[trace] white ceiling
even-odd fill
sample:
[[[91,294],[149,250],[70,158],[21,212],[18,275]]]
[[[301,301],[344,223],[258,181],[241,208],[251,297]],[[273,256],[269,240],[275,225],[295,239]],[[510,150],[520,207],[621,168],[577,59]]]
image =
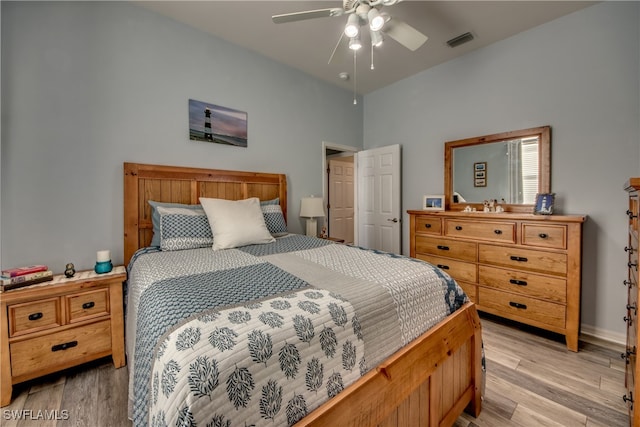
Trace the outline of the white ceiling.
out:
[[[425,44],[413,52],[387,37],[383,45],[374,52],[375,70],[370,71],[371,55],[367,40],[363,40],[364,48],[358,51],[356,89],[359,94],[365,94],[481,47],[488,45],[595,3],[582,1],[404,1],[383,9],[396,19],[401,19],[429,37]],[[341,87],[353,90],[353,55],[343,40],[330,64],[328,60],[346,23],[346,16],[322,18],[274,25],[271,15],[342,6],[342,0],[324,1],[236,1],[135,1],[139,5],[258,53]],[[475,39],[454,49],[447,46],[446,41],[466,32],[471,32]],[[343,82],[339,77],[340,72],[349,72],[351,79]]]

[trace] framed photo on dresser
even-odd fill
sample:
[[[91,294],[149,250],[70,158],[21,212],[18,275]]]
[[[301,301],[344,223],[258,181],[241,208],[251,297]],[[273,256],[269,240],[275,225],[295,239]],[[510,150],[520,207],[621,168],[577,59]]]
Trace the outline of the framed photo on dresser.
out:
[[[555,197],[555,193],[538,193],[536,197],[534,208],[534,214],[547,215],[552,215],[553,211]]]
[[[445,206],[444,199],[444,195],[424,195],[423,200],[422,209],[430,211],[443,211]]]

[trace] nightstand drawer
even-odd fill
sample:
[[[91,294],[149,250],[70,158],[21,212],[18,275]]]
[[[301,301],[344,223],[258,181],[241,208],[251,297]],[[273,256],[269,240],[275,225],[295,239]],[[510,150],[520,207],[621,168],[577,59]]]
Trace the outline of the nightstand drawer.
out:
[[[100,322],[65,330],[57,333],[16,342],[10,345],[10,350],[12,365],[12,377],[26,376],[35,372],[39,376],[52,371],[58,370],[76,363],[81,363],[92,359],[94,355],[102,353],[107,356],[111,351],[111,335],[110,320]]]
[[[72,323],[85,320],[96,317],[107,315],[109,314],[109,300],[108,289],[105,288],[78,294],[69,295],[65,297],[69,323]]]
[[[60,298],[51,298],[41,300],[8,306],[8,311],[10,332],[9,337],[25,334],[45,329],[53,328],[59,326],[63,323],[61,317],[60,302]]]

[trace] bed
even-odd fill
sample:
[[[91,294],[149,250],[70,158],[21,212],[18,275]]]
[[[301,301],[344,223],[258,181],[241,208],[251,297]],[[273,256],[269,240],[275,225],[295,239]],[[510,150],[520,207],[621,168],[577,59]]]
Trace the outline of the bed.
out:
[[[464,410],[475,416],[480,414],[484,374],[480,322],[475,307],[451,278],[427,264],[410,258],[293,234],[275,233],[272,241],[214,251],[209,247],[182,247],[184,240],[165,238],[162,251],[151,245],[154,234],[154,211],[148,201],[207,207],[210,199],[245,202],[257,198],[267,223],[267,212],[276,212],[287,220],[287,180],[284,174],[263,173],[124,163],[124,258],[130,269],[127,292],[126,343],[130,375],[129,400],[133,425],[175,425],[418,426],[451,426]],[[193,218],[199,214],[161,207],[163,221],[177,213]],[[403,314],[394,320],[383,314],[391,310]],[[408,288],[409,294],[400,294],[399,288]]]

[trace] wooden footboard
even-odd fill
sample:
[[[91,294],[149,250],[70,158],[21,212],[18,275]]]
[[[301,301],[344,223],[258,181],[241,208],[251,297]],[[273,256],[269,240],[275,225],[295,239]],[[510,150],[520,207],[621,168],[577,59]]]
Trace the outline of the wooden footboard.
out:
[[[482,361],[481,325],[474,303],[467,303],[463,307],[393,355],[383,363],[299,422],[295,426],[330,427],[339,426],[343,427],[388,426],[406,427],[427,426],[451,426],[466,407],[473,416],[479,415],[481,408]]]

